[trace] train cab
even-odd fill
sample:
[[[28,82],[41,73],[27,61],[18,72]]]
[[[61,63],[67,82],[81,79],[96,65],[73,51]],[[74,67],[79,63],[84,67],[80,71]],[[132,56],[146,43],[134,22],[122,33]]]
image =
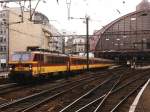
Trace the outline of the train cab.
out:
[[[35,66],[36,62],[34,60],[33,62],[34,56],[32,53],[28,52],[17,52],[15,53],[10,57],[9,64],[9,71],[10,69],[9,77],[13,78],[20,77],[20,78],[31,77],[32,73],[32,67]]]

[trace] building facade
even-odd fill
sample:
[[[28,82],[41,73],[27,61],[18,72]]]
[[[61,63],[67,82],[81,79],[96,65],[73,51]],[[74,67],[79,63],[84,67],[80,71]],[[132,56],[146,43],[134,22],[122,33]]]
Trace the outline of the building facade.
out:
[[[0,11],[0,69],[1,67],[2,69],[6,67],[6,65],[8,57],[8,46],[7,48],[8,44],[8,38],[9,34],[8,29],[8,25],[7,24],[9,20],[8,21],[9,16],[8,11]],[[1,69],[0,70],[1,72]]]
[[[49,24],[49,20],[48,19],[44,14],[37,12],[33,15],[32,20],[31,22],[30,19],[30,15],[29,11],[24,11],[22,16],[20,9],[16,8],[11,8],[9,9],[2,10],[0,14],[7,16],[5,17],[0,17],[0,22],[2,22],[4,24],[0,31],[1,35],[0,33],[0,54],[1,52],[0,59],[0,67],[1,69],[4,64],[6,66],[10,57],[14,52],[21,51],[26,51],[30,49],[31,48],[38,48],[45,49],[56,52],[61,53],[62,53],[62,49],[63,39],[61,38],[58,39],[54,36],[60,36],[61,35],[55,27]],[[23,15],[23,19],[22,17]],[[54,41],[53,39],[54,37]]]
[[[85,53],[86,51],[85,52],[86,48],[85,50],[85,44],[86,38],[81,36],[74,36],[76,37],[72,37],[67,40],[66,44],[65,48],[66,46],[66,51],[64,51],[68,54],[74,54]]]

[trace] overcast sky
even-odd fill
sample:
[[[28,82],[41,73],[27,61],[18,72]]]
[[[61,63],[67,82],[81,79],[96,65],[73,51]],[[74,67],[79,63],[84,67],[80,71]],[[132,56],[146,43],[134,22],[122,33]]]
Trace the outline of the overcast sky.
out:
[[[90,18],[89,24],[90,34],[92,34],[94,30],[98,30],[99,29],[103,26],[116,19],[119,17],[136,10],[136,5],[140,3],[143,0],[71,0],[70,14],[71,17],[82,18],[86,16],[84,15],[88,15]],[[42,2],[42,0],[41,1],[39,5],[37,10],[45,14],[49,19],[51,24],[52,24],[57,27],[56,28],[60,29],[64,29],[71,32],[75,32],[78,34],[85,34],[86,27],[85,26],[84,20],[77,19],[69,20],[68,19],[68,8],[67,10],[66,0],[60,0],[59,0],[59,4],[57,4],[56,0],[43,0],[47,2],[46,3]],[[67,0],[68,1],[70,1],[70,0]]]

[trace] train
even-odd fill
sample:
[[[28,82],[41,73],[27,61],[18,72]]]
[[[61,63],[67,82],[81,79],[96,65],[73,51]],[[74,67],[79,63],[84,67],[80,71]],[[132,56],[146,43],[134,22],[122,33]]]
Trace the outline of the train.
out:
[[[36,51],[24,51],[20,52],[16,52],[13,54],[11,56],[9,60],[9,69],[10,71],[8,77],[9,75],[9,79],[10,79],[17,82],[20,81],[28,80],[36,78],[47,77],[51,76],[57,73],[67,73],[79,71],[85,71],[87,68],[87,59],[86,57],[74,56],[62,54],[46,52]],[[93,58],[89,58],[89,62],[88,60],[90,70],[100,68],[105,68],[114,65],[114,64],[112,60]]]

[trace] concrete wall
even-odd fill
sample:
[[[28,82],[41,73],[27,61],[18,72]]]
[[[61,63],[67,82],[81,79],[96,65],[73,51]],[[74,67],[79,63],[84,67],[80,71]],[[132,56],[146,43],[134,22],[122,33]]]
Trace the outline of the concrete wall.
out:
[[[13,9],[11,11],[10,9],[9,16],[9,23],[10,21],[9,30],[9,50],[10,56],[13,52],[18,51],[26,51],[27,47],[32,46],[39,46],[41,48],[45,48],[45,49],[47,48],[48,50],[48,45],[45,43],[48,43],[43,31],[42,30],[42,26],[44,25],[40,24],[35,24],[32,22],[28,20],[29,16],[29,12],[24,12],[24,19],[23,23],[14,24],[17,22],[21,21],[21,17],[19,17],[20,12],[19,11],[21,10],[17,10]]]

